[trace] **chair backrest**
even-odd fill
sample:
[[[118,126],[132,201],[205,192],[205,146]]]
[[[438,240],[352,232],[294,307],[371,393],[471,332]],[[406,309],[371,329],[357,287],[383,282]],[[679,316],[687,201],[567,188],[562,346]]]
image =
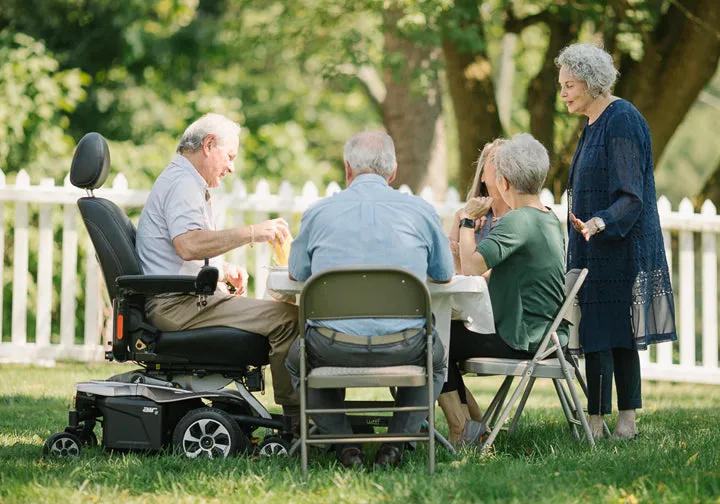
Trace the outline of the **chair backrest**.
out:
[[[300,300],[300,322],[303,329],[307,320],[326,320],[354,318],[427,318],[427,328],[431,331],[432,319],[430,296],[426,283],[410,271],[403,268],[383,266],[349,266],[345,267],[332,268],[312,276],[304,285]]]
[[[576,297],[588,273],[588,269],[572,269],[567,272],[565,276],[565,298],[556,315],[551,326],[545,335],[537,353],[542,353],[545,349],[553,333],[556,332],[562,322],[566,317],[575,300]]]
[[[110,162],[109,149],[105,140],[99,133],[88,133],[81,139],[76,148],[72,162],[69,180],[77,187],[87,190],[91,195],[78,200],[78,207],[96,252],[111,300],[114,300],[117,294],[115,279],[122,275],[138,275],[143,273],[135,247],[135,227],[124,212],[111,201],[93,196],[91,191],[103,185],[109,172]]]

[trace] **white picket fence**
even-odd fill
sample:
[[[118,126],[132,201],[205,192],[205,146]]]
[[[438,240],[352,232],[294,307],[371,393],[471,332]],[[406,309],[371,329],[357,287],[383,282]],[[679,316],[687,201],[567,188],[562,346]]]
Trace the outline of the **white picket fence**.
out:
[[[75,201],[86,193],[71,186],[67,178],[60,188],[50,179],[42,179],[38,185],[32,185],[26,171],[18,174],[14,185],[5,185],[5,175],[0,172],[0,220],[3,230],[0,240],[0,250],[4,250],[12,226],[12,315],[10,328],[3,327],[3,290],[0,294],[0,361],[50,364],[59,359],[102,360],[106,347],[109,310],[105,289],[92,245],[79,216]],[[674,286],[679,337],[679,342],[656,345],[651,352],[641,352],[644,378],[650,379],[720,384],[720,370],[718,366],[718,272],[717,239],[720,229],[720,218],[710,200],[703,204],[701,213],[695,213],[689,200],[683,200],[677,211],[672,211],[669,200],[661,196],[658,203],[669,263],[678,269]],[[272,194],[267,183],[261,180],[250,194],[241,181],[236,181],[229,192],[216,189],[213,198],[219,228],[266,220],[271,212],[284,216],[296,230],[302,212],[322,195],[315,185],[307,182],[298,195],[288,183],[282,183],[276,194]],[[254,278],[254,296],[263,297],[271,250],[263,243],[253,248],[243,247],[228,254],[228,260],[238,264],[247,264]],[[148,190],[129,190],[127,180],[118,174],[109,189],[100,189],[94,194],[112,200],[123,208],[140,208],[147,198]],[[420,196],[432,202],[447,224],[461,203],[458,192],[450,188],[442,202],[435,201],[428,187]],[[81,342],[76,336],[76,317],[79,289],[84,290],[84,317]],[[557,205],[547,190],[542,198],[564,222],[567,208],[565,199]],[[30,305],[35,315],[35,335],[28,335],[28,312]],[[59,334],[51,334],[51,317],[59,313]],[[29,271],[30,246],[37,259],[37,271]],[[54,292],[52,278],[60,272],[62,291]],[[340,187],[332,182],[324,191],[325,196],[338,192]],[[60,271],[54,269],[56,254],[61,257]],[[0,261],[0,278],[5,278],[4,261]],[[52,236],[61,229],[62,239],[59,243]],[[78,269],[85,270],[84,285],[77,284],[82,277]],[[78,264],[80,250],[85,251],[83,264]],[[699,259],[695,252],[695,245],[699,235]],[[6,216],[13,219],[13,226],[6,225]],[[698,347],[701,351],[701,359],[695,354]],[[701,270],[696,275],[696,262]]]

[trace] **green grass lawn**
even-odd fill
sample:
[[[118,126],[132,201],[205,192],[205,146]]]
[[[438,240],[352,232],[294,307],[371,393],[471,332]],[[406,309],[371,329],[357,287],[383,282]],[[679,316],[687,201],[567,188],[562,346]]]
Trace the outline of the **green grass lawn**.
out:
[[[101,448],[86,448],[79,460],[50,460],[40,457],[44,438],[64,428],[76,380],[103,379],[125,368],[117,364],[59,364],[53,368],[0,365],[0,502],[141,502],[145,503],[220,502],[443,502],[720,502],[720,387],[648,382],[643,382],[645,408],[639,412],[640,440],[621,442],[600,441],[594,450],[572,438],[551,385],[538,382],[514,436],[499,435],[493,454],[485,457],[474,451],[463,452],[455,459],[438,447],[436,475],[430,477],[427,473],[425,445],[407,456],[403,467],[390,472],[351,472],[337,466],[332,455],[312,458],[308,483],[302,480],[299,459],[274,459],[186,460],[177,456],[104,453]],[[499,380],[486,378],[468,379],[481,406],[488,403]],[[271,406],[272,392],[258,398]],[[440,412],[439,427],[442,432],[448,431]],[[368,446],[367,460],[371,461],[375,446]],[[611,430],[616,418],[609,418]]]

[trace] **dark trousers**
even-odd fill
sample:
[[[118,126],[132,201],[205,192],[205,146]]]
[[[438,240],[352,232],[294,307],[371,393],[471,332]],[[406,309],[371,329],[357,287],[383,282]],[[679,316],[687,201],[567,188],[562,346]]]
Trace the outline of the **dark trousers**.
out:
[[[592,415],[603,415],[610,414],[612,409],[612,381],[614,373],[618,402],[618,410],[634,410],[642,407],[640,366],[638,350],[615,348],[610,350],[586,353],[585,358],[586,374],[588,390],[588,413]]]
[[[530,359],[534,358],[534,353],[516,350],[506,344],[504,340],[497,334],[478,334],[467,329],[462,320],[452,320],[451,325],[448,370],[448,376],[442,390],[443,393],[458,390],[464,403],[465,387],[458,363],[472,357],[509,358],[514,359]]]

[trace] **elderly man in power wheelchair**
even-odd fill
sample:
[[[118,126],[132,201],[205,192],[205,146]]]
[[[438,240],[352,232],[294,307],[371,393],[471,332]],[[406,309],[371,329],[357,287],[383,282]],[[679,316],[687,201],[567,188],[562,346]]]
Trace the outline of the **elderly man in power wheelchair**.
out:
[[[189,457],[225,457],[257,447],[262,455],[286,454],[299,406],[283,361],[298,333],[296,305],[241,297],[247,283],[246,272],[223,261],[220,256],[235,248],[257,242],[282,241],[289,235],[287,223],[281,218],[225,230],[215,230],[209,188],[217,187],[226,174],[233,173],[240,126],[223,116],[209,113],[189,126],[180,141],[176,156],[155,182],[139,221],[137,233],[131,221],[114,203],[91,194],[107,179],[110,163],[107,143],[99,133],[89,133],[78,143],[70,173],[71,182],[90,194],[77,202],[103,271],[114,312],[114,336],[108,360],[135,361],[143,367],[105,380],[78,383],[74,408],[69,413],[69,427],[46,440],[44,453],[61,456],[79,454],[81,444],[97,444],[93,427],[102,416],[102,444],[105,449],[156,450],[173,447]],[[276,402],[282,405],[285,415],[271,415],[249,392],[263,389],[261,366],[270,363]],[[269,433],[261,443],[252,432],[263,426]],[[223,388],[234,381],[238,390]]]

